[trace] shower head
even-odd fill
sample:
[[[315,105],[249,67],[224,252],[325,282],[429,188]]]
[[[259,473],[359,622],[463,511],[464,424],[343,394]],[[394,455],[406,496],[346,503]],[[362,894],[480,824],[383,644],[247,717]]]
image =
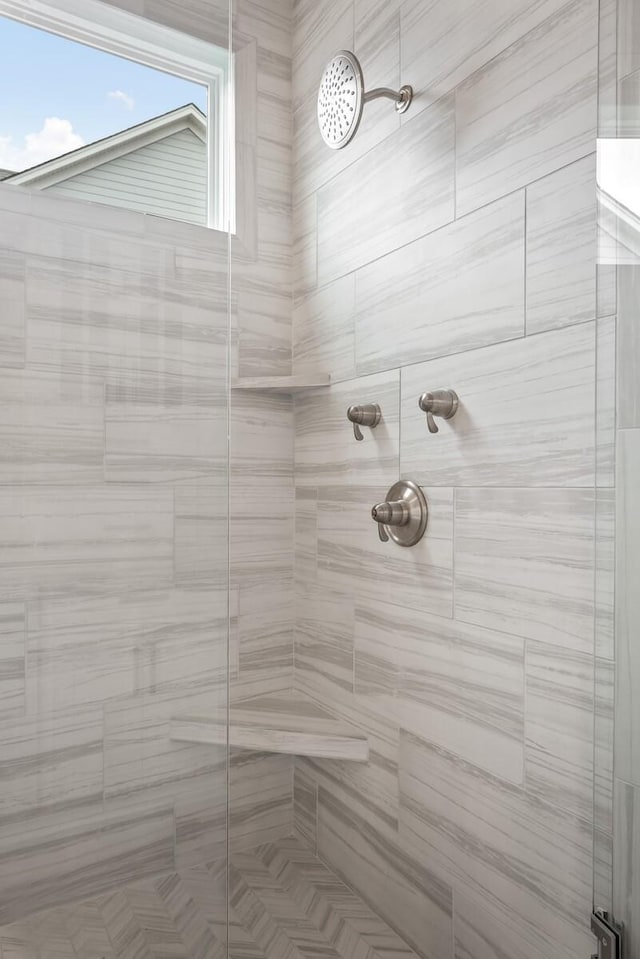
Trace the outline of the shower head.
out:
[[[340,149],[346,146],[354,137],[358,129],[366,102],[383,97],[394,100],[397,113],[405,113],[412,101],[413,91],[410,86],[404,86],[398,91],[382,88],[365,92],[362,68],[355,54],[348,51],[340,51],[328,64],[321,79],[317,104],[317,114],[320,131],[325,144],[332,149]]]

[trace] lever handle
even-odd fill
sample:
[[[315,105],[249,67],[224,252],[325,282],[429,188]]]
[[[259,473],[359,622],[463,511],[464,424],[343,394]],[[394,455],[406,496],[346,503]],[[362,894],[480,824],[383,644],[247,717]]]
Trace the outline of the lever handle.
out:
[[[379,524],[378,526],[379,538],[383,543],[389,542],[389,537],[383,525]]]
[[[382,417],[381,409],[378,404],[366,404],[348,407],[347,416],[348,420],[353,424],[354,430],[354,434],[356,441],[362,441],[364,438],[360,426],[365,426],[374,429],[379,423]]]
[[[428,429],[431,434],[436,434],[440,431],[434,417],[439,417],[445,419],[451,419],[456,415],[459,405],[459,399],[457,395],[453,390],[445,389],[440,389],[430,392],[426,392],[421,395],[418,401],[419,408],[426,413]]]

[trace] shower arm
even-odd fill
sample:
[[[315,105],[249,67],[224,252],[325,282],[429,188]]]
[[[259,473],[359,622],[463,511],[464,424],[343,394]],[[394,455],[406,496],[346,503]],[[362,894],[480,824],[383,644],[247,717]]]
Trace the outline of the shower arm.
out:
[[[402,105],[410,103],[413,92],[410,87],[404,86],[398,91],[386,87],[372,89],[364,94],[364,103],[369,102],[377,99],[384,98],[393,100],[398,105]]]

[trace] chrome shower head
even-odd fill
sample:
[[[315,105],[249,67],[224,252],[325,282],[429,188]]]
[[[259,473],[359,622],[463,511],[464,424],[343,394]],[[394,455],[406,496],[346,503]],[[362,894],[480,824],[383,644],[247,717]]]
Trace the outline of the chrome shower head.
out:
[[[355,54],[348,51],[340,51],[328,64],[321,79],[317,104],[317,115],[320,131],[325,144],[332,149],[341,149],[352,140],[358,129],[366,102],[382,97],[392,99],[398,113],[405,113],[412,101],[413,91],[410,86],[403,86],[398,92],[383,87],[365,93],[362,68]]]

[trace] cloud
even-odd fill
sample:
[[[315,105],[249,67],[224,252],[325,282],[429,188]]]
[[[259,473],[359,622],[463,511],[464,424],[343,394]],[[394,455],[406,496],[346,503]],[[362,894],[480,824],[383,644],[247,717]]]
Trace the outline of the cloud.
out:
[[[135,100],[128,94],[120,90],[116,90],[108,93],[108,98],[121,103],[127,111],[133,111],[135,104]]]
[[[55,117],[45,118],[43,127],[39,132],[27,134],[22,144],[15,143],[12,136],[0,137],[0,167],[16,171],[27,169],[76,149],[84,145],[84,139],[74,131],[71,121]]]

